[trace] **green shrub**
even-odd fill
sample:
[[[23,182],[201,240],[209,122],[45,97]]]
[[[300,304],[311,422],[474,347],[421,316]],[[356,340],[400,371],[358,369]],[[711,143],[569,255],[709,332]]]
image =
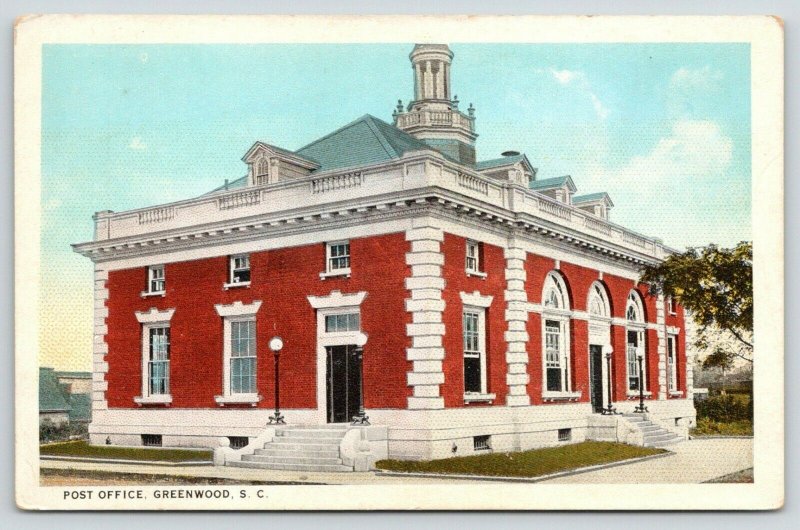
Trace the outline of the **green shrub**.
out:
[[[744,420],[752,420],[752,413],[751,398],[738,395],[727,395],[714,396],[702,401],[696,402],[696,407],[698,419],[703,418],[716,422],[728,422]]]
[[[741,420],[729,422],[719,422],[700,417],[697,422],[697,426],[691,431],[691,436],[707,436],[711,435],[722,436],[753,436],[753,423],[749,420]]]
[[[66,441],[71,439],[88,437],[88,424],[76,422],[71,424],[65,423],[57,424],[48,419],[43,419],[40,424],[39,435],[40,443],[44,443],[56,441]]]

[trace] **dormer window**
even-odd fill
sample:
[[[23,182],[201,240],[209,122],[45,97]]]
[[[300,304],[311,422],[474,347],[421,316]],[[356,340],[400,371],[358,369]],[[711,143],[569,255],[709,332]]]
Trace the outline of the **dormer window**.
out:
[[[249,255],[241,255],[231,256],[230,261],[230,274],[229,281],[231,285],[240,285],[249,284],[251,275],[250,272],[250,268]]]
[[[163,265],[148,266],[148,287],[147,294],[161,294],[165,292],[165,273]]]
[[[255,184],[260,185],[267,184],[269,176],[269,160],[267,157],[263,157],[258,160],[256,165]]]

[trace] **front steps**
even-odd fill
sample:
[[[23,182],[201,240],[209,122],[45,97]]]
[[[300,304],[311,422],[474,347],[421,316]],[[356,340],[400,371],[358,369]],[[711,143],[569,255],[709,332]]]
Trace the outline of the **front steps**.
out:
[[[348,425],[323,425],[306,427],[300,426],[284,427],[277,429],[273,441],[265,444],[251,455],[243,455],[241,461],[229,462],[229,466],[252,468],[314,472],[353,472],[353,467],[344,465],[340,453],[340,444],[348,429]]]
[[[631,413],[627,413],[622,415],[628,423],[637,428],[643,434],[643,446],[648,447],[663,447],[675,444],[683,441],[683,438],[668,430],[646,419],[642,414]]]

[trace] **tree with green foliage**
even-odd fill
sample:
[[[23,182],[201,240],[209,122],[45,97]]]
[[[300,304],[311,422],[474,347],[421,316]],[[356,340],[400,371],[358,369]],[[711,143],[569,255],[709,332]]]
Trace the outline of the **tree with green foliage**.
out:
[[[722,393],[725,394],[725,385],[726,381],[725,377],[726,373],[732,369],[734,365],[734,355],[728,350],[718,347],[717,347],[703,360],[702,365],[703,369],[717,369],[721,370],[722,376]]]
[[[685,252],[671,255],[661,263],[644,267],[641,280],[650,285],[650,293],[670,296],[688,310],[698,327],[696,346],[702,350],[710,351],[717,361],[723,360],[725,356],[740,358],[752,363],[753,345],[752,341],[753,325],[752,242],[742,242],[730,249],[722,248],[712,244],[705,247],[689,248]]]

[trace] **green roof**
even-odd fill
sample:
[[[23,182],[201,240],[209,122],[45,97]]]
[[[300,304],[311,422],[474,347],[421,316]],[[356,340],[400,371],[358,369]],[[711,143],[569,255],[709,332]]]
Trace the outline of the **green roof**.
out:
[[[506,156],[499,158],[476,162],[476,168],[479,171],[509,165],[522,161],[527,161],[526,155],[522,154],[511,156]]]
[[[297,155],[314,160],[320,164],[319,172],[349,167],[354,167],[378,163],[401,157],[406,152],[420,150],[436,150],[429,145],[388,123],[368,114],[297,150]]]
[[[57,378],[66,377],[66,378],[85,379],[90,379],[92,375],[91,372],[67,371],[56,371],[55,374]]]
[[[608,193],[604,192],[595,192],[597,193],[586,194],[578,196],[574,196],[572,199],[572,204],[578,204],[588,202],[598,201],[605,200],[612,204],[613,204]]]
[[[555,177],[547,179],[530,181],[529,188],[535,190],[540,190],[557,188],[565,186],[570,187],[573,191],[576,189],[572,180],[568,174],[567,176]]]
[[[62,412],[70,410],[70,406],[65,398],[53,368],[48,368],[40,367],[39,372],[39,412]]]
[[[70,421],[87,421],[91,419],[91,395],[87,393],[82,393],[78,394],[70,394],[68,397],[68,401],[71,408],[69,412],[69,417]]]

